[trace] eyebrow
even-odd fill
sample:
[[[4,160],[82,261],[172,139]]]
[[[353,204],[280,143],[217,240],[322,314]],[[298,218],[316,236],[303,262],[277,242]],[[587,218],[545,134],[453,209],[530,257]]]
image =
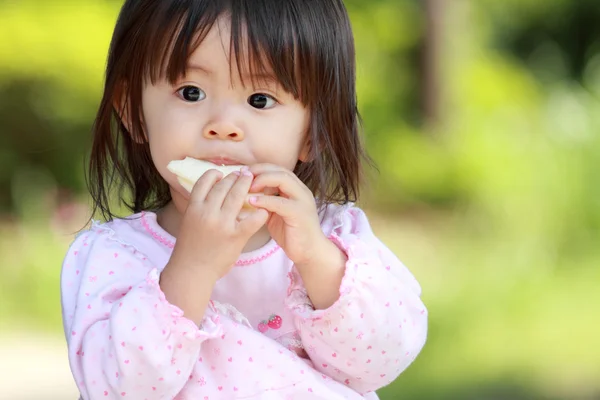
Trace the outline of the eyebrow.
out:
[[[279,82],[274,75],[266,73],[262,73],[254,75],[247,73],[241,76],[245,83],[247,81],[252,81],[264,84],[268,84],[279,85]],[[190,64],[187,66],[187,70],[193,70],[198,71],[208,76],[213,75],[213,71],[199,64]]]

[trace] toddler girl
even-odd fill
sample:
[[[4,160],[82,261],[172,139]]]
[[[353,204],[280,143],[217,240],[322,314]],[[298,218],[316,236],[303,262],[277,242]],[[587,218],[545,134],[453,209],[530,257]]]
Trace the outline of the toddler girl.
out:
[[[376,399],[374,391],[392,382],[416,357],[426,340],[427,312],[421,301],[419,284],[398,259],[375,237],[363,212],[353,204],[358,193],[363,152],[356,105],[354,46],[348,16],[341,0],[127,0],[122,8],[111,44],[103,96],[94,126],[88,182],[95,209],[107,222],[95,222],[75,239],[64,260],[61,283],[63,318],[71,369],[83,399]],[[219,165],[244,165],[240,171],[226,176],[213,168],[201,177],[189,194],[167,168],[168,162],[190,157]],[[112,207],[117,199],[134,214],[120,219]],[[256,209],[251,213],[240,213],[247,202]]]

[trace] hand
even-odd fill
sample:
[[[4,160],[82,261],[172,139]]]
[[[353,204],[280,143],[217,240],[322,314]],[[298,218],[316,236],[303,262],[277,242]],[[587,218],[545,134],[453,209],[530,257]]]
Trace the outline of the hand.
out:
[[[256,176],[250,189],[250,193],[258,193],[274,189],[278,190],[279,195],[258,195],[249,197],[249,203],[257,208],[269,211],[270,215],[267,222],[267,227],[271,236],[282,248],[290,259],[299,267],[313,263],[313,259],[318,256],[319,250],[325,247],[328,240],[321,229],[314,196],[310,190],[293,172],[281,167],[270,164],[255,164],[249,170]]]
[[[215,169],[204,174],[198,181],[193,188],[187,208],[183,216],[177,237],[177,241],[170,259],[161,274],[159,284],[167,300],[181,309],[187,318],[200,325],[215,283],[231,269],[249,238],[265,224],[269,214],[264,210],[258,210],[239,222],[237,217],[246,199],[253,177],[248,171],[243,174],[232,174],[222,179],[223,174]]]
[[[200,178],[193,188],[187,208],[183,216],[176,244],[169,263],[176,264],[181,268],[202,270],[202,275],[210,271],[217,280],[229,271],[236,261],[248,240],[255,233],[264,225],[268,217],[268,213],[264,209],[252,213],[241,221],[237,218],[246,200],[253,177],[250,172],[234,173],[222,179],[222,173],[216,170],[210,170]]]

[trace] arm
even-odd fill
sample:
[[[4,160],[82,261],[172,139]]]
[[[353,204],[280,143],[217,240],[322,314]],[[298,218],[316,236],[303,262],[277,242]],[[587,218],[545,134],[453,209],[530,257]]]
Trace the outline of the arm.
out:
[[[333,242],[323,235],[319,248],[313,250],[313,254],[317,255],[316,259],[305,265],[295,264],[296,267],[301,276],[309,298],[315,309],[319,310],[328,308],[334,304],[338,299],[340,294],[339,289],[345,273],[346,265],[348,259],[346,253],[339,248]]]
[[[342,212],[329,235],[330,239],[347,257],[343,279],[338,289],[338,300],[324,311],[305,306],[312,303],[308,298],[308,286],[303,283],[304,276],[296,267],[286,304],[297,314],[296,323],[304,346],[316,369],[362,393],[376,390],[392,382],[416,357],[425,343],[427,327],[427,312],[420,298],[420,287],[409,271],[373,234],[364,214],[357,208],[351,207]]]
[[[199,325],[202,321],[206,309],[210,300],[213,288],[218,278],[214,273],[206,269],[196,269],[188,268],[184,265],[169,262],[161,273],[159,282],[160,288],[168,302],[179,307],[188,319]]]
[[[202,318],[202,329],[184,316],[182,310],[168,303],[158,284],[159,273],[145,256],[129,245],[119,242],[113,230],[95,225],[92,230],[79,236],[70,248],[63,265],[61,287],[64,326],[68,344],[69,361],[77,385],[84,399],[101,399],[121,398],[127,394],[142,398],[172,398],[183,388],[198,357],[203,341],[220,335],[220,327],[215,318]]]

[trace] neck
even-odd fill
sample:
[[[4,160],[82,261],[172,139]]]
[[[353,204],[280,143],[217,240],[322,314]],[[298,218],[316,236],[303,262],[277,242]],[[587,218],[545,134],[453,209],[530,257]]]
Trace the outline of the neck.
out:
[[[181,221],[184,216],[184,212],[182,208],[177,206],[175,201],[171,201],[167,206],[157,212],[157,222],[163,229],[176,238],[178,234]],[[249,239],[242,251],[244,253],[256,250],[264,246],[271,238],[266,225],[264,225],[252,236]]]

